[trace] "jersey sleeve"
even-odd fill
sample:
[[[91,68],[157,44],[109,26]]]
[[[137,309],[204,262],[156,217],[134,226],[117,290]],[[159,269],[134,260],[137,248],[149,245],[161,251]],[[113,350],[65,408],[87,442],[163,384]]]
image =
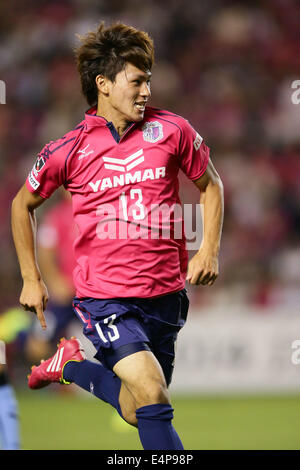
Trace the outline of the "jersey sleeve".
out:
[[[179,163],[180,167],[187,177],[192,180],[196,180],[200,178],[205,172],[208,164],[210,151],[209,149],[203,141],[203,139],[188,122],[189,121],[185,121],[182,126],[181,141],[180,139],[179,154],[180,161]]]
[[[49,198],[54,191],[65,182],[65,156],[63,152],[55,149],[52,145],[56,143],[50,142],[52,143],[47,144],[38,155],[32,169],[27,177],[26,182],[27,189],[31,192],[39,195],[44,198]]]

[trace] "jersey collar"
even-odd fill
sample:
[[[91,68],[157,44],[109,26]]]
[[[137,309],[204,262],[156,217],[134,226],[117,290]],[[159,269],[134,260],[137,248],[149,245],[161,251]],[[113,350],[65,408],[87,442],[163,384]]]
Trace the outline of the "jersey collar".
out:
[[[97,106],[95,105],[88,109],[85,113],[85,119],[88,127],[101,126],[105,126],[109,123],[108,122],[104,117],[100,116],[97,115]]]
[[[121,138],[120,137],[112,122],[108,122],[104,117],[97,115],[97,105],[94,105],[86,111],[85,115],[85,119],[88,128],[91,127],[107,127],[110,131],[113,137],[118,144],[120,141],[127,133],[136,123],[134,122],[130,123]]]

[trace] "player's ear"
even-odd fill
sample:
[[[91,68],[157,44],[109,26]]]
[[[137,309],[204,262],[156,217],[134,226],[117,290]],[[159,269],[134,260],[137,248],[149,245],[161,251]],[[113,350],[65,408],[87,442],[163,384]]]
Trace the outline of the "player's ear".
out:
[[[98,91],[104,94],[104,95],[108,95],[109,93],[109,83],[110,81],[105,76],[101,75],[97,75],[95,79]]]

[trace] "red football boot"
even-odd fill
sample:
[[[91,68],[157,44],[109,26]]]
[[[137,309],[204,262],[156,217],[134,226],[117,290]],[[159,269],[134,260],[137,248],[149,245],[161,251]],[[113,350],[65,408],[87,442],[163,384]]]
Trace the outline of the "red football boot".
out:
[[[69,384],[70,382],[65,381],[63,377],[63,370],[65,365],[70,361],[80,362],[86,359],[86,356],[83,348],[79,340],[73,336],[69,341],[64,338],[61,339],[56,353],[48,360],[42,360],[40,366],[32,366],[32,371],[30,375],[28,375],[28,384],[31,389],[39,389],[55,382],[62,384]]]

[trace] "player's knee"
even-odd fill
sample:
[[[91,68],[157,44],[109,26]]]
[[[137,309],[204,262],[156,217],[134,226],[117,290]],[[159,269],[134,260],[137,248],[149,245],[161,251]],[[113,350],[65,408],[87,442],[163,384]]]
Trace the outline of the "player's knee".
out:
[[[123,412],[123,417],[127,423],[137,427],[138,421],[136,415],[136,410],[142,407],[155,404],[170,404],[169,394],[167,386],[164,382],[160,381],[151,381],[147,383],[148,384],[144,383],[136,388],[133,394],[135,405],[132,409],[127,407]]]
[[[166,383],[160,380],[153,380],[148,382],[144,382],[139,388],[135,396],[136,406],[137,409],[143,406],[154,404],[170,404],[169,394]]]

